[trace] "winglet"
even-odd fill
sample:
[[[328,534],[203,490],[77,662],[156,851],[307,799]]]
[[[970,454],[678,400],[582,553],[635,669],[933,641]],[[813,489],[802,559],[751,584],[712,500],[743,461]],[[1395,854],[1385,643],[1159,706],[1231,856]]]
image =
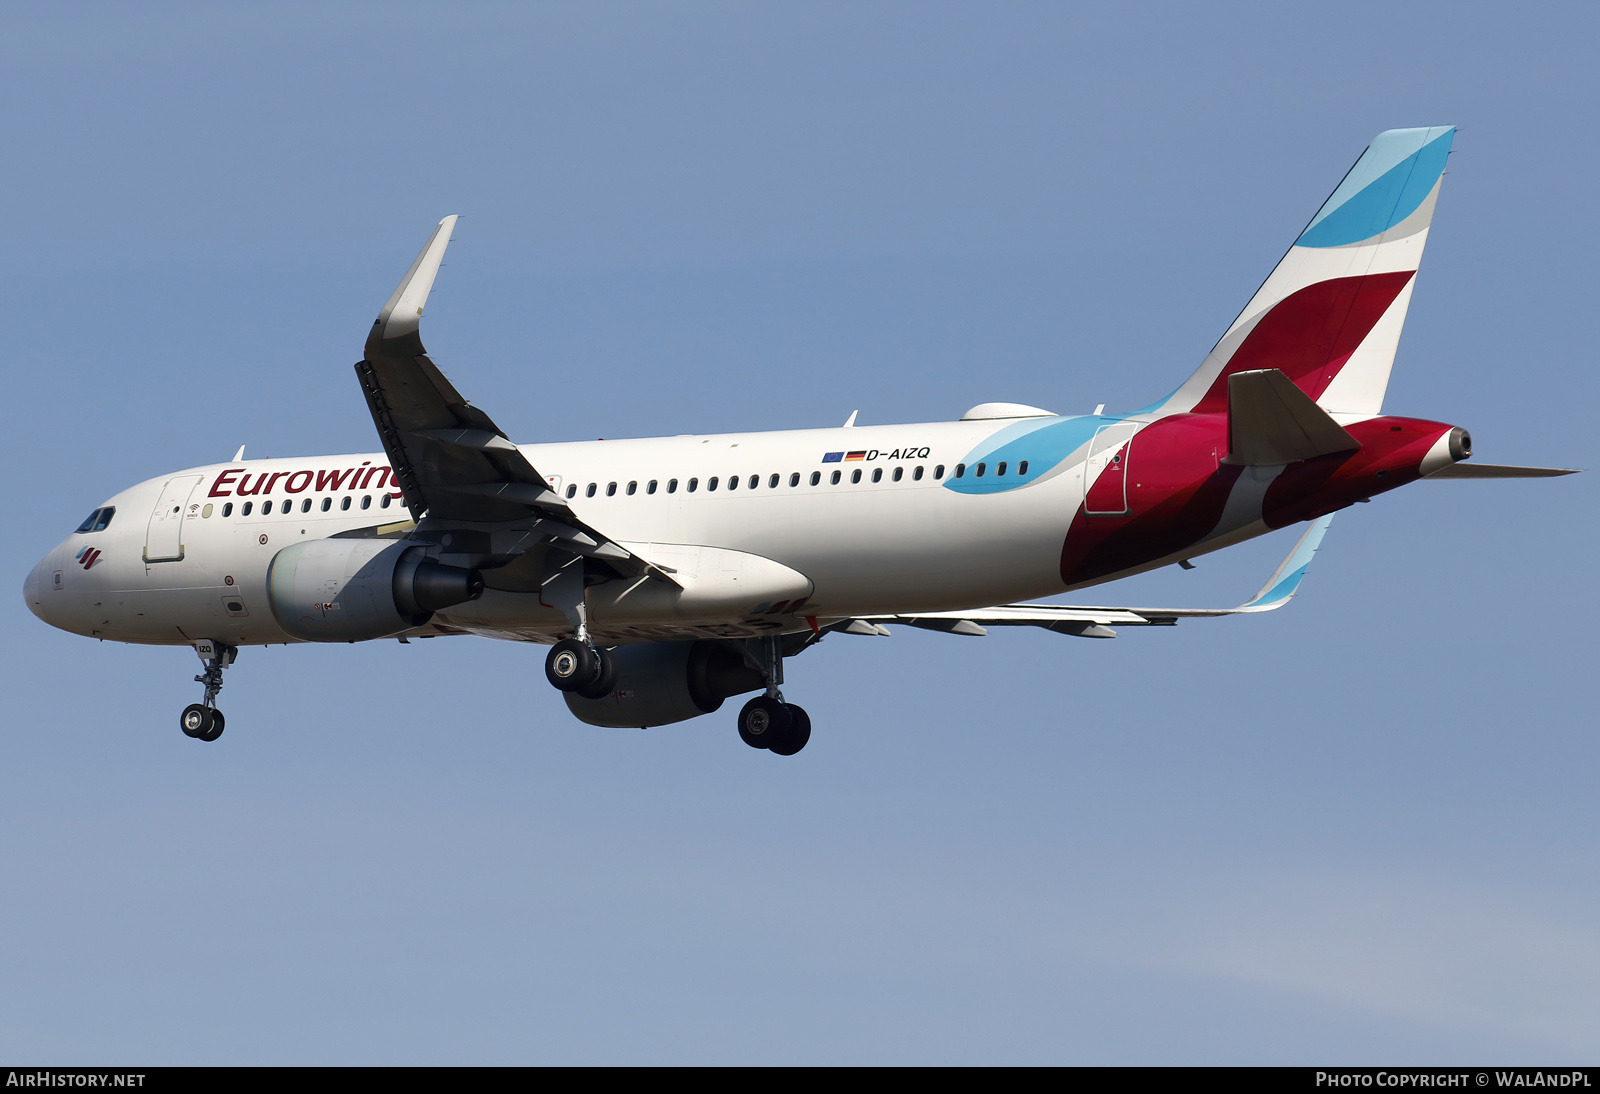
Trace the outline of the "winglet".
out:
[[[1332,520],[1332,514],[1328,514],[1315,521],[1256,595],[1235,610],[1239,612],[1258,612],[1274,610],[1283,606],[1294,596]]]
[[[449,215],[441,220],[403,279],[378,316],[369,340],[387,341],[414,334],[419,330],[422,313],[459,215]]]

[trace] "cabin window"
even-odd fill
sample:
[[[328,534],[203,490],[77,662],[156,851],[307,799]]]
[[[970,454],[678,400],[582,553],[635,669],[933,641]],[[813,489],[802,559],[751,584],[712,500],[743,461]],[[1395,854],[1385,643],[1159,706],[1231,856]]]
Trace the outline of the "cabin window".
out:
[[[872,481],[875,483],[881,482],[883,473],[882,468],[875,468],[872,475]]]
[[[1006,462],[1002,461],[997,464],[996,469],[996,476],[1003,476],[1006,474],[1007,466]]]
[[[850,480],[852,484],[857,484],[861,481],[862,475],[862,470],[858,468],[853,470]]]
[[[904,468],[898,466],[893,469],[892,480],[898,482],[902,480],[904,472]]]
[[[792,488],[798,486],[800,481],[800,473],[791,473],[789,480],[789,486]]]
[[[200,514],[203,519],[209,518],[213,513],[213,505],[210,503],[206,503],[202,508]]]
[[[707,482],[706,487],[708,491],[714,491],[717,489],[720,479],[716,476],[712,476]]]
[[[224,503],[222,516],[226,517],[231,517],[233,510],[233,503]]]
[[[631,496],[636,494],[638,485],[637,481],[631,481],[627,484],[626,491],[627,495]]]
[[[370,495],[364,495],[362,499],[361,508],[365,510],[370,509],[372,499]]]
[[[752,474],[749,478],[747,485],[749,489],[755,489],[759,484],[760,479],[759,475]],[[772,486],[776,485],[777,476],[773,475]]]
[[[341,499],[340,507],[341,511],[347,511],[351,508],[352,499],[350,496],[346,496]]]
[[[809,484],[812,486],[816,486],[820,483],[821,473],[815,471],[810,474]]]
[[[252,502],[244,502],[241,511],[242,516],[250,516],[254,505]]]
[[[264,502],[262,506],[262,515],[270,515],[273,510],[273,502],[269,500]]]
[[[699,482],[698,478],[693,477],[688,480],[686,487],[686,492],[694,492],[698,489]]]
[[[382,495],[380,501],[380,507],[385,509],[391,506],[392,496],[386,493],[387,494]]]
[[[734,475],[729,477],[727,484],[727,490],[733,490],[738,488],[740,483],[739,475]]]
[[[976,465],[975,473],[975,477],[983,477],[986,470],[986,463],[981,462]]]
[[[837,470],[832,472],[830,479],[830,484],[835,485],[839,484],[841,480],[841,472]]]
[[[304,498],[301,507],[301,513],[309,513],[312,506],[312,498]]]
[[[570,499],[575,497],[578,489],[577,484],[569,484],[566,491],[566,497]]]
[[[331,497],[323,497],[321,505],[321,511],[326,512],[330,511],[332,506],[332,501]]]
[[[617,488],[617,482],[612,482],[607,485],[606,496],[610,497],[615,496]]]
[[[658,484],[657,480],[650,480],[648,484],[647,483],[646,493],[650,495],[656,493]]]
[[[939,480],[943,478],[945,469],[944,465],[936,465],[933,475],[935,480]]]
[[[585,496],[590,498],[594,497],[597,491],[597,484],[591,483],[586,487]]]
[[[966,466],[963,464],[958,464],[955,468],[953,477],[958,479],[964,477]]]
[[[1020,476],[1026,476],[1028,472],[1028,460],[1024,460],[1019,462],[1017,469],[1017,474]]]
[[[923,478],[924,470],[922,466],[919,465],[914,468],[912,477],[914,481],[919,481]]]
[[[776,473],[770,475],[768,484],[769,488],[777,488],[780,481],[780,475]]]
[[[668,494],[675,493],[678,487],[678,480],[674,478],[669,480],[667,488]]]

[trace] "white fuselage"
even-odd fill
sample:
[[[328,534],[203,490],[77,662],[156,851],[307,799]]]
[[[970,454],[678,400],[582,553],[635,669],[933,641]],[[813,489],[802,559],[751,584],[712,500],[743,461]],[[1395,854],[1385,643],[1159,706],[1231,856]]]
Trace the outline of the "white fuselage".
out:
[[[971,493],[953,488],[957,464],[980,457],[1013,422],[981,420],[911,425],[527,445],[519,448],[581,520],[642,557],[668,564],[698,546],[775,562],[809,579],[810,593],[775,621],[786,630],[806,627],[817,618],[962,609],[1064,592],[1060,563],[1064,536],[1097,471],[1089,444],[1015,488],[987,467],[997,492]],[[104,531],[70,535],[38,564],[24,588],[31,609],[54,625],[80,634],[131,642],[186,645],[204,637],[240,646],[290,641],[267,602],[267,575],[273,556],[294,543],[411,521],[380,452],[346,456],[245,461],[204,466],[146,481],[107,500],[116,513]],[[570,630],[569,620],[532,593],[490,589],[481,599],[437,613],[432,628],[548,642]],[[596,625],[621,640],[699,633],[731,636],[772,605],[751,603],[718,618],[686,621],[632,620],[615,608]],[[975,464],[962,485],[974,485]]]

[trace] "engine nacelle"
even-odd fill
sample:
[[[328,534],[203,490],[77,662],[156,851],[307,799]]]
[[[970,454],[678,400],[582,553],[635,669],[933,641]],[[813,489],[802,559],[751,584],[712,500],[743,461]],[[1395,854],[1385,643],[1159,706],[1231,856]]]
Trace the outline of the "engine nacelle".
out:
[[[483,581],[477,571],[444,565],[427,556],[425,548],[412,542],[377,539],[332,539],[313,540],[284,548],[272,560],[268,574],[269,605],[284,632],[305,641],[351,642],[387,637],[426,623],[435,611],[474,599],[483,591]]]
[[[727,697],[763,687],[760,673],[748,665],[734,643],[711,641],[646,643],[616,647],[609,652],[617,667],[613,692],[599,699],[585,699],[572,692],[564,695],[573,715],[588,724],[610,728],[647,728],[678,722],[716,711]]]

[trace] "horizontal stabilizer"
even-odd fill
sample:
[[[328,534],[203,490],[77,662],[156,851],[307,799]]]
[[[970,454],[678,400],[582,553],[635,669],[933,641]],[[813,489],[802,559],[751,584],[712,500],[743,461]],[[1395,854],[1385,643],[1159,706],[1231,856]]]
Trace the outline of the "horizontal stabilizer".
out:
[[[1362,445],[1278,369],[1262,369],[1236,373],[1228,378],[1229,452],[1223,463],[1234,465],[1261,466],[1279,465],[1330,454],[1358,450]]]
[[[1566,469],[1487,464],[1461,462],[1449,465],[1425,477],[1429,479],[1494,479],[1554,477],[1578,473],[1580,469]]]

